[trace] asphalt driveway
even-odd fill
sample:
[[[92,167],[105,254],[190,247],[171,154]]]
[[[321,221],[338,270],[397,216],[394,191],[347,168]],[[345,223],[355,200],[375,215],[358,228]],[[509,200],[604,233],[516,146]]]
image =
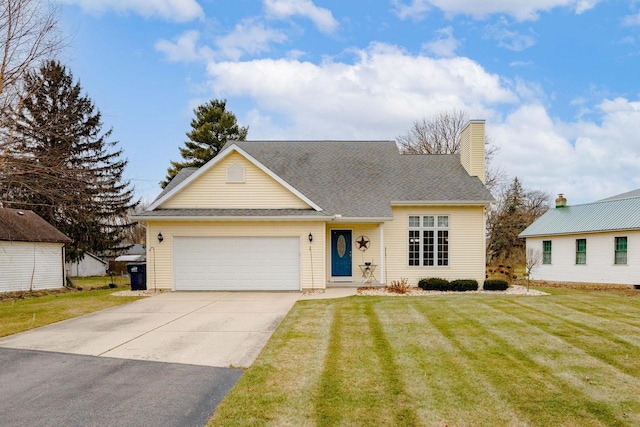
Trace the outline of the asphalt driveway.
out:
[[[157,295],[127,304],[0,339],[0,348],[37,350],[126,359],[188,364],[205,366],[245,368],[251,365],[281,321],[302,294],[297,292],[171,292]]]
[[[203,426],[212,415],[215,408],[242,375],[243,370],[223,368],[119,359],[27,350],[0,348],[0,424],[4,426],[84,426]]]

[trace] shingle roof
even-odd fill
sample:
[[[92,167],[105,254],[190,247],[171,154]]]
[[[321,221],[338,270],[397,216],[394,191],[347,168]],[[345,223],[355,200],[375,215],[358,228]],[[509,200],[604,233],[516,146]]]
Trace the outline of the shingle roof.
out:
[[[46,242],[65,243],[70,243],[72,240],[65,235],[32,211],[6,208],[0,208],[0,241]]]
[[[182,168],[178,173],[169,183],[157,197],[156,200],[160,199],[162,197],[186,179],[192,174],[198,170],[198,168]]]
[[[563,234],[571,234],[619,230],[640,229],[640,197],[634,197],[601,201],[587,204],[551,209],[521,233],[519,237],[541,236]]]
[[[470,177],[462,166],[458,155],[401,155],[394,141],[241,141],[226,144],[222,152],[235,145],[255,159],[313,202],[322,208],[320,215],[327,216],[341,215],[346,218],[391,218],[391,202],[470,203],[483,204],[493,202],[493,197],[477,177]],[[176,180],[182,181],[195,171],[189,170],[176,176],[159,198],[177,185]],[[263,216],[252,210],[243,209],[232,214]],[[185,215],[194,216],[194,210],[179,210]],[[146,212],[141,216],[149,216],[151,212]],[[198,210],[205,216],[204,210]]]

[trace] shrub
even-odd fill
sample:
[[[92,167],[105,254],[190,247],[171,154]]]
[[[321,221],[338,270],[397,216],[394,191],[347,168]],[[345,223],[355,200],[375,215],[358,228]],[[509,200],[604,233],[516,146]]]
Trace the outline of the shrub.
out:
[[[408,278],[401,278],[401,280],[399,281],[392,281],[390,285],[386,287],[387,292],[401,294],[405,294],[409,292],[410,291],[410,287],[407,282],[408,282]]]
[[[424,290],[428,290],[447,291],[451,289],[450,282],[445,279],[437,278],[423,278],[418,283],[418,287]]]
[[[464,291],[474,291],[478,289],[478,281],[471,279],[458,279],[460,280],[455,280],[450,283],[452,289],[450,290],[463,292]]]
[[[507,281],[503,280],[496,279],[494,280],[485,280],[483,287],[484,290],[489,291],[502,291],[507,289],[508,285]]]

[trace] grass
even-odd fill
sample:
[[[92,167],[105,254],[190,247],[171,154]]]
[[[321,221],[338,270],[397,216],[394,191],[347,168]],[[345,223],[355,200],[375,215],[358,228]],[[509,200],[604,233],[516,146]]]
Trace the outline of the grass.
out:
[[[72,277],[71,280],[74,286],[83,288],[84,290],[91,289],[104,288],[109,286],[110,283],[112,283],[112,276],[113,278],[113,282],[119,287],[130,286],[130,281],[129,277],[118,275],[111,276],[101,276],[79,277]]]
[[[353,297],[344,299],[299,301],[284,320],[260,356],[218,408],[209,425],[274,425],[281,426],[330,425],[537,426],[611,426],[640,425],[640,291],[627,290],[603,291],[554,288],[545,290],[553,295],[540,297],[476,295],[449,295],[422,297]]]
[[[140,298],[141,297],[116,297],[109,295],[119,289],[101,289],[103,290],[68,291],[64,290],[51,292],[37,292],[32,293],[26,292],[11,294],[12,298],[5,297],[0,303],[0,337],[13,334],[111,307],[127,303]]]

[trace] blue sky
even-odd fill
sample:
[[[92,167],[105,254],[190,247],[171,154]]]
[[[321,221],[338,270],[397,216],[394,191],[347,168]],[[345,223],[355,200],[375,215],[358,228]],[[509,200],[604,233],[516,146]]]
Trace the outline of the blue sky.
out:
[[[143,200],[156,197],[170,160],[178,160],[195,106],[213,98],[224,98],[241,125],[249,126],[249,139],[393,139],[406,132],[414,121],[450,109],[464,109],[474,118],[485,119],[488,134],[500,149],[494,163],[511,176],[517,175],[528,188],[566,194],[570,204],[588,202],[640,187],[640,2],[604,0],[385,0],[371,1],[253,0],[61,0],[61,23],[69,42],[61,58],[96,104],[130,162],[127,175]]]

